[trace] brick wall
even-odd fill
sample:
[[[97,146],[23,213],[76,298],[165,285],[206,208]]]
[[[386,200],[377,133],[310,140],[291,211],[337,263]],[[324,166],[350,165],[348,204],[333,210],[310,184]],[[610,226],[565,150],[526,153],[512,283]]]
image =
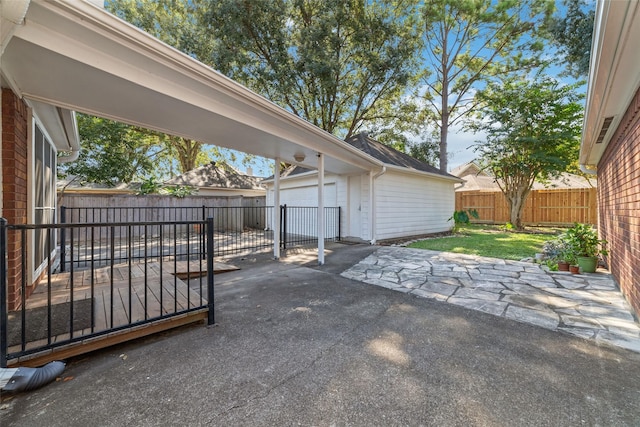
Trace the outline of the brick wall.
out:
[[[10,90],[3,87],[2,92],[2,170],[3,178],[2,187],[3,209],[2,214],[9,224],[25,224],[27,220],[27,195],[28,183],[27,179],[28,115],[27,105]],[[10,233],[9,235],[7,260],[8,264],[8,305],[10,310],[17,308],[20,304],[22,283],[21,274],[22,260],[21,251],[23,243],[18,234]]]
[[[598,165],[598,180],[599,226],[601,237],[609,242],[610,255],[608,257],[609,266],[623,293],[640,317],[640,89],[636,94]]]

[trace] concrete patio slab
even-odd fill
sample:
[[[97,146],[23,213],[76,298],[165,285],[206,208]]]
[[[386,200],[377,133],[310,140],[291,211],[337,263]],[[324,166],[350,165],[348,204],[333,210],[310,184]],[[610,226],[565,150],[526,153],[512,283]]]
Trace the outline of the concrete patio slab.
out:
[[[3,400],[0,412],[3,426],[121,426],[194,425],[228,426],[333,425],[369,426],[422,425],[445,426],[462,425],[511,426],[636,425],[639,417],[640,354],[470,309],[373,286],[342,277],[338,274],[377,248],[353,246],[328,250],[326,265],[316,266],[303,252],[280,262],[250,258],[233,262],[242,270],[216,276],[216,327],[194,325],[70,360],[62,380],[36,391]]]

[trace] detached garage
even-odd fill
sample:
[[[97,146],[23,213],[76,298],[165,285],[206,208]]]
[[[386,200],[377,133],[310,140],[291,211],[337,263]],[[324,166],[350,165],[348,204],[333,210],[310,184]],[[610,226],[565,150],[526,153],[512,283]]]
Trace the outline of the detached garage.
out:
[[[351,239],[371,242],[448,231],[451,226],[449,219],[455,208],[455,197],[454,186],[462,180],[383,144],[362,133],[346,139],[347,143],[381,162],[384,167],[361,174],[326,174],[324,178],[324,207],[340,207],[340,221],[341,235]],[[280,204],[291,206],[318,206],[318,182],[317,171],[293,165],[280,174]],[[270,178],[262,182],[267,189],[267,205],[274,205],[274,179]],[[310,233],[314,232],[316,224],[309,224]]]

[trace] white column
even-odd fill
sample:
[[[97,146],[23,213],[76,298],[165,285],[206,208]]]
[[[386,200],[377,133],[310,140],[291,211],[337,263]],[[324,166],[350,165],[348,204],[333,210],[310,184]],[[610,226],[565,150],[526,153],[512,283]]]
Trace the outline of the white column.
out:
[[[273,227],[274,259],[280,259],[280,234],[281,230],[280,205],[280,158],[275,158],[274,177],[274,187],[273,210],[274,208],[273,217],[273,222],[272,229]]]
[[[317,221],[318,243],[318,265],[324,265],[324,248],[325,226],[324,197],[324,156],[322,153],[318,153],[318,202]]]
[[[376,241],[376,237],[375,214],[375,203],[374,199],[375,195],[374,188],[374,183],[375,179],[373,169],[369,173],[369,213],[370,239],[370,243],[375,245]]]

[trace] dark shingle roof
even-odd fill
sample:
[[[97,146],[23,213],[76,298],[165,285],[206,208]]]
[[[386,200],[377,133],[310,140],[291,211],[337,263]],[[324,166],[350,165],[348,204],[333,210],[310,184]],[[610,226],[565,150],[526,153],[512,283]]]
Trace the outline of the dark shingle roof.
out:
[[[381,161],[386,164],[440,175],[450,178],[458,178],[450,174],[442,172],[437,168],[414,158],[391,147],[385,145],[377,141],[370,137],[365,133],[360,133],[344,140],[345,142]],[[308,172],[313,170],[299,166],[293,165],[281,172],[281,177],[292,176]],[[267,180],[274,179],[271,175]]]
[[[346,142],[377,159],[387,164],[430,173],[437,174],[448,177],[454,177],[447,173],[442,172],[437,168],[414,158],[393,148],[379,142],[370,137],[365,133],[360,133],[345,140]]]

